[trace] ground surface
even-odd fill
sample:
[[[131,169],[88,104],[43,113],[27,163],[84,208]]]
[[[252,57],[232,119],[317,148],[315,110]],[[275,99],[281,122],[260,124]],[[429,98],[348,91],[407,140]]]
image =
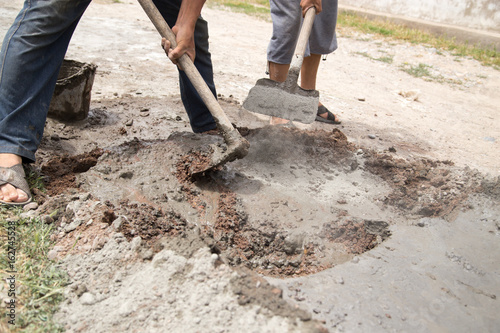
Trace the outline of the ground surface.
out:
[[[494,69],[423,46],[385,41],[339,29],[339,49],[321,64],[318,85],[322,102],[340,116],[343,124],[335,127],[319,123],[292,128],[267,126],[268,118],[245,111],[240,105],[257,79],[265,76],[265,52],[272,24],[243,15],[205,7],[203,15],[209,21],[216,82],[222,108],[251,145],[248,156],[201,177],[187,178],[183,158],[189,151],[223,141],[219,136],[192,134],[178,94],[177,71],[162,54],[157,33],[135,2],[94,1],[84,16],[68,50],[67,58],[98,65],[89,117],[81,122],[63,123],[49,118],[36,166],[46,176],[48,193],[36,195],[41,207],[26,214],[38,214],[59,228],[53,239],[58,243],[49,256],[61,261],[72,279],[57,318],[71,332],[254,332],[319,331],[376,332],[388,331],[429,332],[499,331],[498,298],[500,291],[499,239],[500,235],[500,157],[499,74]],[[23,2],[0,0],[0,28],[3,35]],[[402,71],[399,66],[417,66],[421,63],[431,66],[433,80],[418,79]],[[394,58],[391,64],[375,60],[388,55]]]

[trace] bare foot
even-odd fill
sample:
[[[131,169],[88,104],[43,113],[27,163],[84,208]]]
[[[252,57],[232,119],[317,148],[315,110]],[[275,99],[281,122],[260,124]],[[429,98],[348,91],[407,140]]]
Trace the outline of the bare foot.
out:
[[[270,124],[273,125],[279,125],[286,124],[290,121],[289,120],[276,117],[271,117]]]
[[[7,202],[23,202],[28,200],[28,195],[24,191],[20,190],[9,184],[5,184],[0,186],[0,200]],[[22,157],[12,154],[0,153],[0,167],[10,167],[17,164],[22,163]]]

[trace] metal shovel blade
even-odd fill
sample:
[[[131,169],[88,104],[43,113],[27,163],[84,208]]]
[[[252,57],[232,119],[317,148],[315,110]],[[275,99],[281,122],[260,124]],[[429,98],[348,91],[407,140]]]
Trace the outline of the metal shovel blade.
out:
[[[305,90],[296,85],[289,82],[277,82],[266,78],[262,78],[257,81],[254,87],[250,90],[248,95],[243,104],[244,108],[249,111],[299,122],[307,124],[314,122],[317,114],[319,99],[319,92],[316,90]]]
[[[246,156],[249,148],[249,144],[247,140],[243,139],[235,142],[226,146],[215,144],[210,144],[203,152],[201,151],[196,152],[196,159],[192,159],[189,168],[188,174],[192,176],[203,173],[212,169],[216,169],[224,164]]]

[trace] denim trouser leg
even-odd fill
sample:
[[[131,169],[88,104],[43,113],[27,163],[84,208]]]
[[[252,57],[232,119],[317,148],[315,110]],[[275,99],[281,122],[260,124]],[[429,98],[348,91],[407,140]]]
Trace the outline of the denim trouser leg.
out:
[[[11,153],[21,156],[26,161],[35,161],[35,153],[41,141],[48,110],[60,67],[64,58],[69,42],[78,22],[91,0],[26,0],[22,9],[5,36],[0,53],[0,153]]]
[[[184,72],[179,70],[179,79],[181,98],[184,106],[188,115],[193,132],[198,133],[217,128],[216,124],[210,112]],[[194,38],[195,38],[196,56],[194,64],[197,69],[216,98],[216,91],[213,79],[213,71],[211,59],[211,55],[209,51],[208,32],[208,24],[201,16],[196,23]],[[163,17],[170,27],[174,27],[177,17],[180,8],[181,0],[153,0]]]
[[[198,133],[216,128],[216,123],[210,112],[190,81],[184,71],[179,71],[179,79],[181,98],[189,118],[193,132]],[[209,52],[208,31],[208,23],[200,17],[196,23],[195,37],[196,49],[196,55],[194,64],[212,92],[215,98],[217,98],[215,85],[213,79],[213,69],[211,60],[211,56]]]

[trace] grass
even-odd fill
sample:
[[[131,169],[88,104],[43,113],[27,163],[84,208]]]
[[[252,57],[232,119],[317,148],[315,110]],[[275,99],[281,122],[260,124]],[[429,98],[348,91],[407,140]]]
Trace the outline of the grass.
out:
[[[0,237],[6,240],[8,231],[15,231],[15,242],[10,244],[15,250],[15,261],[9,260],[7,255],[9,243],[4,242],[0,259],[0,274],[3,280],[3,293],[7,296],[8,286],[4,279],[11,275],[12,268],[15,267],[15,297],[8,297],[8,299],[15,299],[15,325],[9,324],[3,315],[3,319],[0,323],[0,331],[8,331],[7,327],[11,332],[63,332],[62,328],[52,321],[52,316],[58,308],[58,304],[63,300],[63,289],[68,280],[66,274],[52,261],[48,259],[47,255],[54,243],[49,239],[53,231],[53,226],[42,223],[39,219],[27,219],[21,217],[22,210],[18,208],[9,208],[1,207],[0,212]]]
[[[376,58],[371,56],[366,52],[356,52],[356,54],[366,57],[372,60],[378,61],[390,64],[393,62],[393,56],[391,55],[384,56]]]
[[[454,39],[443,36],[435,36],[417,29],[411,29],[403,25],[399,25],[386,20],[371,20],[363,16],[348,12],[341,11],[338,16],[338,30],[344,33],[345,27],[361,33],[370,34],[392,40],[408,42],[414,44],[421,44],[436,48],[439,54],[443,51],[447,51],[458,57],[470,57],[480,62],[484,65],[500,70],[500,53],[496,49],[484,47],[458,42]],[[206,4],[213,6],[223,6],[252,15],[270,19],[269,10],[269,0],[208,0]]]
[[[399,25],[386,20],[370,20],[362,16],[346,12],[342,12],[338,17],[338,27],[348,27],[362,33],[374,34],[378,36],[390,38],[395,40],[408,42],[414,44],[421,44],[436,48],[440,51],[448,51],[453,55],[461,57],[471,57],[476,60],[487,66],[491,66],[500,71],[500,54],[496,49],[482,47],[465,43],[458,42],[453,38],[447,38],[444,36],[436,36],[417,29],[408,28],[403,25]]]
[[[440,83],[444,83],[460,85],[462,84],[462,81],[453,79],[446,78],[441,75],[436,75],[432,74],[432,67],[433,66],[421,63],[415,66],[405,63],[399,66],[401,70],[407,73],[412,76],[425,79],[427,81],[435,81]]]
[[[253,0],[249,1],[241,0],[210,0],[206,2],[213,6],[221,6],[229,8],[234,11],[246,13],[246,14],[259,17],[265,19],[270,19],[269,10],[269,0]]]
[[[58,268],[56,263],[48,259],[47,254],[54,244],[51,240],[54,226],[50,224],[45,224],[38,218],[28,218],[22,217],[23,209],[18,207],[12,207],[0,206],[0,237],[3,241],[0,256],[0,275],[3,282],[0,286],[2,297],[15,300],[15,318],[14,325],[8,323],[8,318],[6,314],[7,309],[3,308],[2,319],[0,323],[0,332],[60,332],[64,330],[51,319],[58,308],[58,304],[63,300],[63,290],[68,281],[66,274]],[[31,189],[44,190],[42,179],[34,171],[27,171],[27,178]],[[10,290],[10,285],[4,280],[12,274],[15,278],[15,289]],[[15,290],[15,294],[8,295]],[[15,253],[15,257],[10,256]]]

